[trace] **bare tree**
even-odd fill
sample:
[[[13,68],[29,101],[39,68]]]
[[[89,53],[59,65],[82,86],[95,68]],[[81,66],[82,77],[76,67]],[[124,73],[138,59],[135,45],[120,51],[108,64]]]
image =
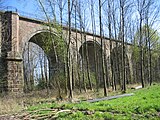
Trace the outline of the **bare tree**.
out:
[[[100,32],[101,46],[101,56],[102,70],[102,78],[104,86],[104,96],[108,96],[108,92],[106,82],[106,78],[104,64],[104,57],[103,44],[102,31],[102,18],[101,14],[102,6],[101,0],[99,0],[99,20]]]
[[[124,13],[124,9],[126,0],[120,0],[120,37],[121,35],[120,39],[122,40],[122,74],[123,88],[122,86],[123,91],[126,91],[126,82],[125,78],[126,80],[125,75],[125,49],[124,36],[125,32],[124,34],[124,26],[125,28],[124,23],[124,16],[125,18]]]
[[[68,79],[69,91],[69,98],[71,98],[72,100],[73,96],[72,85],[71,72],[71,68],[70,64],[71,66],[70,57],[70,49],[69,51],[71,40],[71,7],[70,0],[68,0],[68,26],[69,30],[68,33],[68,37],[67,52],[67,60],[66,58],[67,64],[67,75]]]
[[[96,36],[96,31],[95,18],[94,5],[93,0],[91,0],[91,4],[90,2],[91,6],[91,11],[90,9],[91,14],[92,28],[93,37],[94,43],[94,56],[95,70],[96,85],[97,92],[99,90],[99,86],[100,82],[98,79],[99,79],[98,76],[98,62],[97,58],[98,60],[97,53],[98,55],[97,51],[96,40],[95,34]]]

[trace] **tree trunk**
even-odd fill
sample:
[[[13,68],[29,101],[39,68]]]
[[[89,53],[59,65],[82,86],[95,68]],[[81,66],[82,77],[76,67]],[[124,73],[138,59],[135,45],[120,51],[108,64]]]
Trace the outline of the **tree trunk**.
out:
[[[94,45],[94,58],[95,68],[94,66],[95,72],[96,86],[97,92],[99,89],[99,85],[98,74],[97,76],[98,72],[97,61],[98,57],[97,59],[97,53],[96,42],[95,31],[96,33],[95,21],[94,8],[93,0],[91,0],[91,14],[92,28],[93,35]]]
[[[120,36],[121,34],[122,46],[122,77],[123,85],[122,89],[125,93],[126,89],[126,81],[125,78],[126,80],[125,71],[125,50],[124,35],[124,26],[125,28],[124,23],[124,6],[125,8],[124,4],[125,6],[125,1],[124,0],[120,0],[120,22],[121,20],[120,24],[121,22],[120,28],[121,32]]]
[[[71,35],[71,15],[70,4],[70,0],[68,0],[68,22],[69,26],[68,24],[69,30],[69,31],[68,35],[69,33],[68,38],[67,53],[67,60],[66,58],[67,64],[67,75],[68,81],[69,85],[68,83],[69,87],[69,98],[72,99],[73,98],[72,83],[71,75],[72,77],[71,72],[71,65],[70,58],[71,60],[70,56],[70,52],[69,47],[70,49]]]
[[[103,45],[102,32],[102,20],[101,11],[102,5],[101,0],[99,0],[99,20],[100,32],[101,46],[101,56],[102,70],[102,78],[104,86],[104,96],[108,96],[108,92],[106,82],[105,70],[104,65],[104,56],[105,52],[103,50]]]

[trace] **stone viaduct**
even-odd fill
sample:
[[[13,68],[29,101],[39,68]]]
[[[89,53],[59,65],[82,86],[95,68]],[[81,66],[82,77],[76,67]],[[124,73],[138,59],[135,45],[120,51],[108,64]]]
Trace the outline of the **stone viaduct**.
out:
[[[3,87],[3,89],[8,91],[11,92],[23,92],[23,84],[24,80],[23,75],[23,54],[25,46],[28,42],[33,42],[37,44],[41,47],[42,47],[42,41],[40,38],[38,42],[33,40],[36,36],[40,36],[43,32],[47,34],[48,27],[41,21],[24,17],[18,15],[18,13],[12,12],[6,11],[8,12],[1,12],[0,15],[0,71],[1,83]],[[88,44],[88,50],[89,58],[91,66],[94,66],[94,62],[93,58],[94,54],[94,42],[93,38],[97,39],[96,40],[97,51],[102,48],[101,47],[100,36],[98,35],[94,35],[90,33],[86,32],[87,33],[83,33],[83,38],[85,37],[86,39],[81,39],[81,35],[79,30],[72,29],[71,36],[71,43],[70,50],[73,51],[76,47],[75,40],[76,36],[78,39],[77,44],[79,53],[81,50],[84,44]],[[104,43],[106,57],[110,57],[110,52],[109,39],[105,37],[103,37],[103,45]],[[126,55],[129,62],[128,61],[131,70],[132,66],[131,61],[131,55],[130,46],[128,43],[126,46],[127,50],[127,55]],[[121,45],[120,41],[112,40],[112,48],[114,49],[116,45],[116,44]],[[67,27],[63,27],[63,32],[64,36],[68,34],[68,30]],[[55,60],[51,60],[52,63]],[[67,38],[66,36],[66,40],[67,42]],[[49,66],[52,67],[54,66]]]

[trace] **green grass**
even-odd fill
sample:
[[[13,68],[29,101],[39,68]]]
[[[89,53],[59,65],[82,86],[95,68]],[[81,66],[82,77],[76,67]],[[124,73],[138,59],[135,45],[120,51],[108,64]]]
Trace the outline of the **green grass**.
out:
[[[156,120],[160,119],[160,116],[157,114],[160,114],[160,85],[158,84],[159,85],[155,85],[143,89],[131,91],[134,93],[134,96],[120,98],[106,101],[102,101],[93,103],[84,102],[78,103],[67,103],[63,104],[49,103],[40,104],[35,106],[28,107],[28,111],[33,114],[49,114],[49,112],[47,112],[47,109],[53,109],[55,108],[61,110],[72,110],[69,112],[61,112],[57,115],[57,119],[64,120],[95,120],[99,119],[99,120],[103,119],[110,120],[117,120],[126,119],[131,120],[129,119],[137,120],[141,119],[143,120],[147,119],[146,120],[151,119]],[[37,111],[36,113],[33,111],[39,110],[41,109],[45,109],[39,113]]]

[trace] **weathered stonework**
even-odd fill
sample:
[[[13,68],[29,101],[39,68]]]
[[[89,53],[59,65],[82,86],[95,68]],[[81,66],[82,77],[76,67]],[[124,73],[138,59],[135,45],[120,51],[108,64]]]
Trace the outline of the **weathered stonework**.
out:
[[[7,67],[7,63],[3,54],[3,38],[4,38],[2,34],[4,29],[3,24],[3,18],[4,14],[0,12],[0,92],[2,92],[2,93],[6,91],[7,91],[7,79],[6,81],[7,77],[7,69],[6,71]]]
[[[17,52],[17,55],[15,52],[11,52],[10,54],[9,52],[7,59],[6,57],[7,62],[7,66],[8,70],[7,68],[8,74],[7,73],[8,86],[8,90],[9,92],[22,93],[23,91],[23,70],[22,66],[23,68],[23,63],[22,59]]]

